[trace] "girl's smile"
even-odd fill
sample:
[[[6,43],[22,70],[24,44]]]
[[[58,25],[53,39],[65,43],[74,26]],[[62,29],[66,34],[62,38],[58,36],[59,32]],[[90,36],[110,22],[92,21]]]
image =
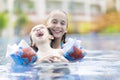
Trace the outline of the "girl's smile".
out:
[[[67,25],[68,21],[67,23],[67,17],[64,13],[60,12],[54,12],[56,13],[51,13],[48,19],[47,25],[48,27],[51,31],[55,38],[61,38],[67,31]]]

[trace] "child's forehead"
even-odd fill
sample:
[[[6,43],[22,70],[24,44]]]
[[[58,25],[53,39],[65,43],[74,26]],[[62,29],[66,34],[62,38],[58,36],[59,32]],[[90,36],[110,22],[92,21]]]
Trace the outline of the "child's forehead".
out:
[[[49,17],[63,16],[65,18],[67,18],[66,14],[65,14],[61,12],[52,12]]]
[[[34,26],[32,29],[43,27],[45,27],[45,25],[36,25],[38,26]]]
[[[66,15],[62,13],[63,14],[59,13],[54,13],[50,15],[48,19],[52,20],[55,19],[67,21],[67,16]]]

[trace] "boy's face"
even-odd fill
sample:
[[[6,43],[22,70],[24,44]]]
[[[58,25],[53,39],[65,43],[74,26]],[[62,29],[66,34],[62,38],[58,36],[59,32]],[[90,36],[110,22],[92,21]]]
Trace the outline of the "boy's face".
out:
[[[55,38],[62,38],[63,35],[65,35],[63,34],[67,32],[67,26],[68,20],[67,22],[67,17],[64,13],[60,12],[54,12],[56,13],[52,13],[49,17],[49,18],[47,22],[47,27],[50,28],[51,31]]]
[[[31,34],[30,34],[33,41],[33,43],[44,41],[48,40],[49,39],[48,36],[49,38],[49,33],[46,27],[44,26],[46,25],[38,25],[34,27],[33,27],[31,31]]]

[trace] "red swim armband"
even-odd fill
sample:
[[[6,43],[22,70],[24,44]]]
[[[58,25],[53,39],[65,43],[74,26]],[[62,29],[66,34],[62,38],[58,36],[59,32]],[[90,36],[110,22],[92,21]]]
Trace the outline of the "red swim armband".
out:
[[[64,54],[64,57],[68,59],[70,61],[78,61],[82,59],[84,59],[82,58],[86,55],[85,54],[83,50],[78,48],[75,46],[73,46],[69,51]]]

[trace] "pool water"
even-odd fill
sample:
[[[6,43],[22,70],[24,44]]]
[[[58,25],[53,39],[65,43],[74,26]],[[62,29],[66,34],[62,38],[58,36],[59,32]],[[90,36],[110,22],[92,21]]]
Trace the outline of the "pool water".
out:
[[[24,66],[13,65],[10,63],[5,64],[7,65],[0,65],[0,71],[1,75],[0,80],[120,80],[120,51],[102,51],[98,50],[100,51],[88,51],[88,53],[85,57],[81,62],[65,63],[56,63],[50,64],[46,63],[42,63],[38,65]]]
[[[81,37],[82,40],[84,45],[85,45],[85,48],[89,49],[87,54],[84,58],[84,59],[79,62],[59,63],[54,63],[50,64],[46,63],[41,63],[38,65],[22,66],[18,65],[14,65],[10,63],[10,60],[5,58],[5,55],[6,45],[11,42],[13,43],[17,40],[10,40],[8,43],[8,40],[4,40],[0,39],[0,60],[0,80],[120,80],[120,45],[118,45],[120,40],[120,38],[116,37],[116,39],[111,38],[110,37],[108,41],[105,36],[105,38],[102,38],[104,37],[97,39],[83,38]],[[95,44],[96,43],[98,44]]]

